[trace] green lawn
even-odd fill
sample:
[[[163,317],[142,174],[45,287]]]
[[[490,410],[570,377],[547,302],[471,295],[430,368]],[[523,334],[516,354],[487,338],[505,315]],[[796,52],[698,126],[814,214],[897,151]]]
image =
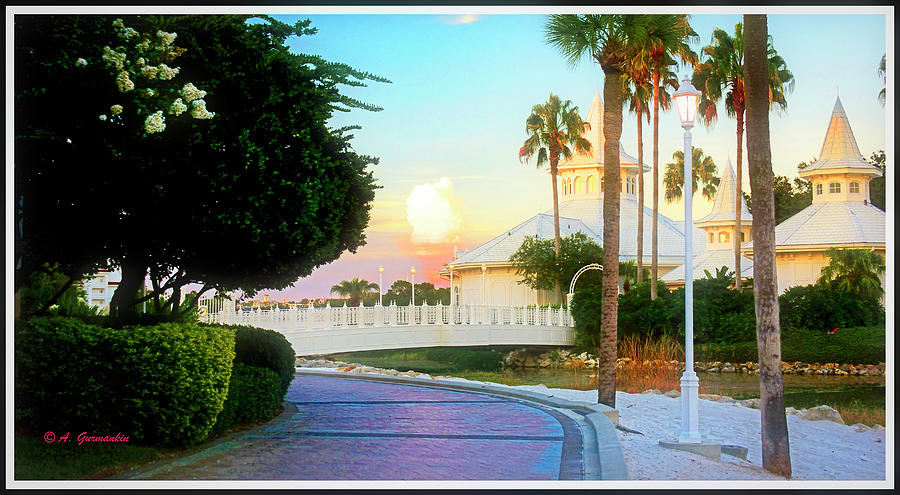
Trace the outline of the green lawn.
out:
[[[165,453],[157,448],[131,445],[124,443],[85,443],[79,446],[76,437],[70,437],[69,443],[46,443],[43,438],[16,434],[14,438],[14,480],[80,480],[99,479],[131,467],[160,458]]]

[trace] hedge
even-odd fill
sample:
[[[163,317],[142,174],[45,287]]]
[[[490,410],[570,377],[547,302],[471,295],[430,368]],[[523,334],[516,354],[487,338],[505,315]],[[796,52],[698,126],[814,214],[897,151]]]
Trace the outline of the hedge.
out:
[[[100,435],[120,433],[130,437],[132,442],[168,446],[186,446],[206,439],[225,401],[234,357],[234,332],[228,329],[186,324],[167,323],[148,327],[128,327],[118,330],[87,324],[77,319],[61,317],[43,317],[15,321],[15,405],[17,426],[37,432],[86,432]]]
[[[865,327],[841,328],[838,332],[831,334],[816,331],[786,328],[782,328],[782,360],[791,362],[857,364],[875,364],[885,361],[886,349],[885,326]],[[695,346],[696,361],[724,361],[737,362],[758,361],[757,343],[753,341],[727,344],[699,344]]]
[[[295,375],[296,357],[294,350],[283,334],[276,331],[246,326],[223,326],[235,331],[235,355],[234,362],[246,365],[270,369],[278,375],[281,386],[280,398],[284,398]]]
[[[229,385],[228,395],[221,412],[217,418],[212,434],[222,433],[237,425],[270,419],[277,412],[283,401],[282,384],[278,374],[270,369],[246,365],[235,361]]]

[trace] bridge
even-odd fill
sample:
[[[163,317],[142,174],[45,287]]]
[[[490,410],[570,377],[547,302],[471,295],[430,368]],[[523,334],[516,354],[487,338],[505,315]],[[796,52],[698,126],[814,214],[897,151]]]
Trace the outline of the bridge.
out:
[[[275,330],[284,334],[298,356],[306,356],[372,350],[435,347],[506,345],[551,346],[571,346],[574,342],[574,321],[566,308],[465,305],[404,306],[312,307],[244,311],[233,309],[233,304],[218,304],[208,299],[200,301],[200,321],[233,325],[244,325]]]

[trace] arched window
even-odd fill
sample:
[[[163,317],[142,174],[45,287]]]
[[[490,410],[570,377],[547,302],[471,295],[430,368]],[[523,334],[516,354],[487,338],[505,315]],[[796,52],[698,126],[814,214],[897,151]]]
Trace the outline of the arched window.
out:
[[[729,234],[726,232],[720,232],[719,235],[719,242],[722,243],[728,243],[730,238]]]
[[[587,193],[591,194],[596,192],[596,177],[592,175],[588,177],[586,181],[586,185]]]
[[[823,185],[821,184],[817,184],[816,187],[816,193],[817,195],[821,195],[823,192]]]
[[[583,194],[584,192],[584,180],[579,176],[575,178],[574,183],[574,189],[575,194]]]
[[[857,182],[851,182],[849,186],[849,192],[852,193],[858,193],[860,192],[859,183]]]
[[[840,183],[836,182],[833,182],[829,184],[829,193],[833,194],[840,193],[841,191]]]

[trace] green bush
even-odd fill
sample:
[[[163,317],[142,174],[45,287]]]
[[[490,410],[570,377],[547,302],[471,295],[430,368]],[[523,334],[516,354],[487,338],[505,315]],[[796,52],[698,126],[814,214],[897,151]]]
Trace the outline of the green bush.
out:
[[[657,337],[664,335],[677,336],[678,321],[683,321],[683,312],[679,320],[672,317],[670,308],[673,303],[674,295],[668,289],[663,281],[657,281],[657,299],[651,301],[650,296],[651,285],[649,279],[632,286],[630,290],[619,296],[618,327],[618,333],[620,337],[628,336],[647,335]]]
[[[834,334],[829,334],[818,331],[800,329],[782,328],[782,360],[789,362],[797,361],[811,363],[874,364],[885,361],[886,345],[884,325],[873,327],[862,327],[842,328]],[[758,361],[758,351],[756,340],[743,342],[699,344],[695,346],[696,361],[725,361],[735,362]]]
[[[277,412],[283,401],[282,384],[278,374],[270,369],[246,365],[235,361],[229,384],[228,395],[221,412],[217,418],[212,434],[222,433],[234,426],[252,422],[256,422],[269,419]]]
[[[738,291],[728,288],[729,281],[721,278],[694,279],[694,340],[699,343],[710,342],[733,342],[735,338],[746,334],[749,327],[754,329],[751,338],[755,333],[755,311],[753,290]],[[670,299],[670,317],[678,322],[679,338],[684,337],[684,288],[679,288]]]
[[[577,350],[593,352],[600,348],[602,307],[602,287],[589,287],[577,291],[573,294],[571,313],[575,321],[575,330],[574,343]]]
[[[128,435],[134,442],[157,445],[190,445],[206,438],[225,402],[234,353],[234,334],[228,329],[181,324],[162,324],[150,327],[127,327],[119,330],[94,326],[73,318],[42,317],[15,321],[15,403],[17,426],[37,432],[52,431],[90,432]]]
[[[781,325],[785,327],[822,331],[829,331],[835,328],[882,325],[885,321],[885,311],[877,299],[839,290],[833,284],[823,283],[789,288],[779,298]]]
[[[235,362],[257,367],[270,369],[278,375],[282,389],[280,397],[283,399],[295,375],[296,356],[292,347],[283,334],[277,331],[245,326],[226,326],[235,331]]]

